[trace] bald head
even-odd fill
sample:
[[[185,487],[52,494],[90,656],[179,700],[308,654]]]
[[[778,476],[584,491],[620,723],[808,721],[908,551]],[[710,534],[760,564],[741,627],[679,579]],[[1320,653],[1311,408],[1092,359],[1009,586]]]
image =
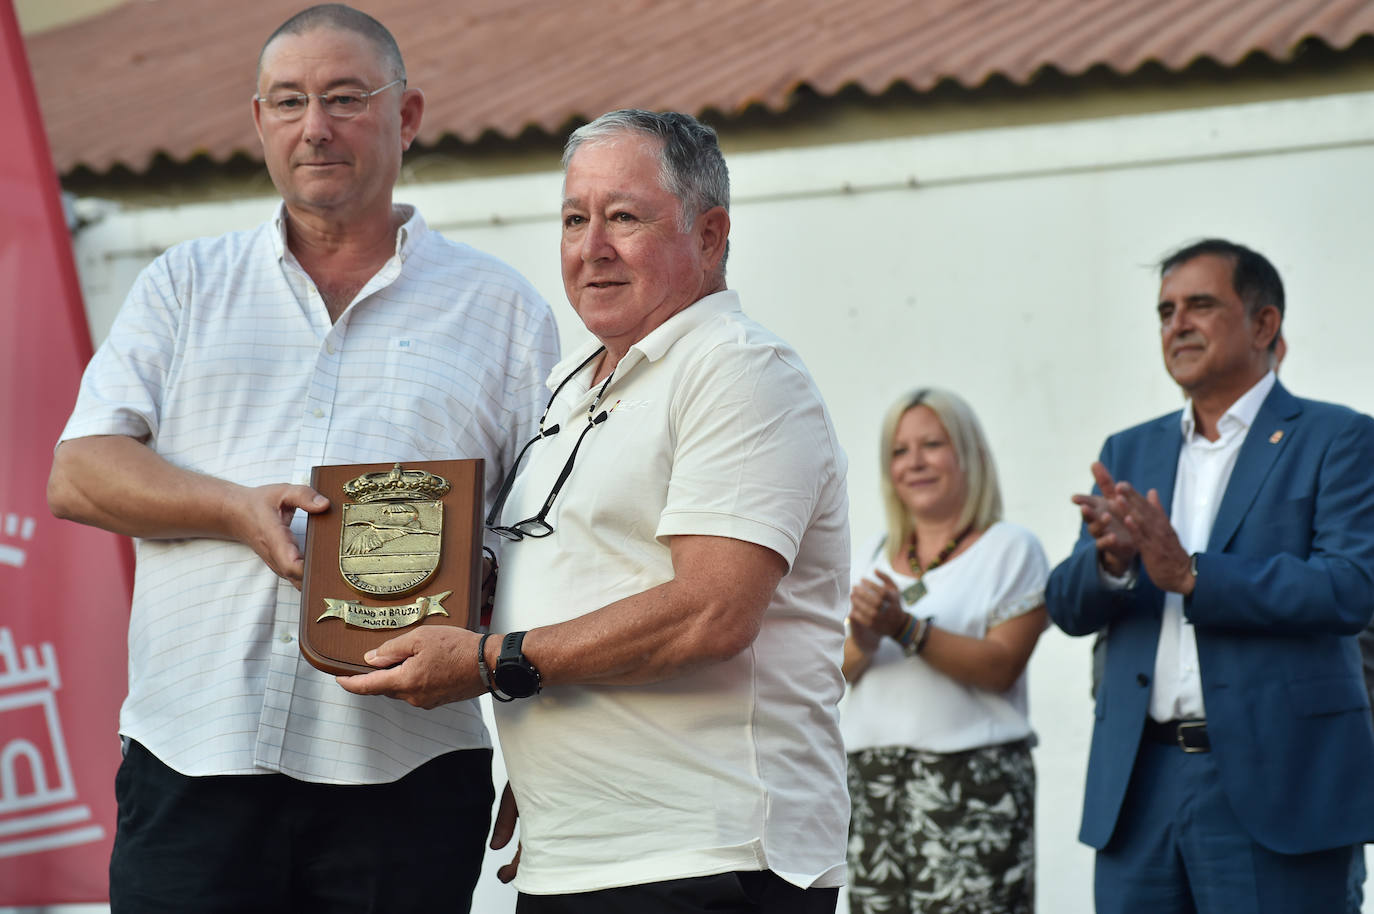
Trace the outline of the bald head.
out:
[[[376,49],[386,71],[386,79],[406,79],[406,71],[399,47],[391,34],[379,21],[360,11],[340,3],[328,3],[310,7],[292,16],[274,31],[264,44],[258,59],[258,76],[261,76],[262,63],[267,50],[275,40],[284,35],[301,35],[316,29],[327,28],[355,33],[363,37]]]

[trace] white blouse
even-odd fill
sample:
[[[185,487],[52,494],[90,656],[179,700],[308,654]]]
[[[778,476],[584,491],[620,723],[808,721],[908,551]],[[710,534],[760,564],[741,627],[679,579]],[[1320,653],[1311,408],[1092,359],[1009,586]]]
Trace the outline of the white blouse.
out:
[[[1006,692],[995,693],[955,681],[919,657],[906,657],[896,641],[885,636],[866,673],[850,687],[840,707],[842,732],[848,752],[883,746],[904,746],[935,752],[955,752],[999,744],[1033,736],[1029,720],[1025,672]],[[928,592],[914,604],[902,603],[916,617],[933,617],[935,626],[953,633],[982,638],[989,628],[1042,606],[1049,567],[1040,541],[1025,527],[1001,521],[987,529],[966,551],[923,575]],[[915,578],[894,569],[886,554],[885,544],[878,540],[860,555],[869,557],[854,567],[853,581],[876,578],[875,571],[883,571],[904,590]]]

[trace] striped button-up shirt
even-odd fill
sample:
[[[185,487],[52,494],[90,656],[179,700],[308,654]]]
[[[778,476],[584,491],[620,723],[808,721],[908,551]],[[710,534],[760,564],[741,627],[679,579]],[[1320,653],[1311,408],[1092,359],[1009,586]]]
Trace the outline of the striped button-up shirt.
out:
[[[285,482],[308,484],[314,465],[485,457],[487,500],[491,499],[519,446],[531,435],[547,395],[542,383],[558,356],[557,333],[548,307],[526,280],[502,262],[433,232],[406,206],[395,253],[332,324],[320,294],[285,245],[285,213],[255,229],[173,246],[142,273],[83,379],[75,410],[62,436],[125,435],[144,440],[171,464],[248,486]],[[477,705],[472,700],[425,712],[393,699],[353,696],[302,660],[297,646],[300,594],[242,544],[209,539],[140,540],[130,628],[130,691],[121,711],[120,729],[178,771],[194,776],[279,771],[304,780],[329,783],[373,783],[394,780],[443,752],[491,745]],[[291,528],[303,546],[306,517],[298,511]]]

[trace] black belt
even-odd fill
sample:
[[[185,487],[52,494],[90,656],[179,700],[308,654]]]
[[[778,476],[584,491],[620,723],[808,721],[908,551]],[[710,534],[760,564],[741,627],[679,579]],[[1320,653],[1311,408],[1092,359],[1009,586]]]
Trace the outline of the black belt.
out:
[[[1211,747],[1205,720],[1173,720],[1162,723],[1147,717],[1143,736],[1153,742],[1175,746],[1188,753],[1209,752]]]

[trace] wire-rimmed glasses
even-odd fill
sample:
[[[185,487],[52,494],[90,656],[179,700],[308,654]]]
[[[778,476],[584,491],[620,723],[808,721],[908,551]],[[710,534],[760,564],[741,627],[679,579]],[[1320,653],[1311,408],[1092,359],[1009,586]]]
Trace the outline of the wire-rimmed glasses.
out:
[[[605,350],[603,346],[581,363],[570,375],[557,385],[539,421],[539,433],[521,448],[504,480],[485,522],[486,529],[508,540],[517,541],[527,538],[541,538],[549,536],[554,530],[547,517],[556,498],[572,471],[576,455],[588,432],[608,418],[609,410],[597,410],[614,373],[606,378],[588,409],[587,422],[574,445],[550,492],[535,515],[508,525],[496,524],[515,480],[521,460],[534,442],[557,435],[561,427],[557,424],[545,429],[544,423],[553,404],[565,385]]]
[[[368,110],[370,98],[393,86],[406,83],[404,78],[398,78],[376,89],[343,88],[314,93],[285,90],[271,91],[265,96],[256,94],[253,99],[279,120],[288,122],[300,119],[306,112],[310,98],[318,99],[325,113],[336,119],[350,119]]]

